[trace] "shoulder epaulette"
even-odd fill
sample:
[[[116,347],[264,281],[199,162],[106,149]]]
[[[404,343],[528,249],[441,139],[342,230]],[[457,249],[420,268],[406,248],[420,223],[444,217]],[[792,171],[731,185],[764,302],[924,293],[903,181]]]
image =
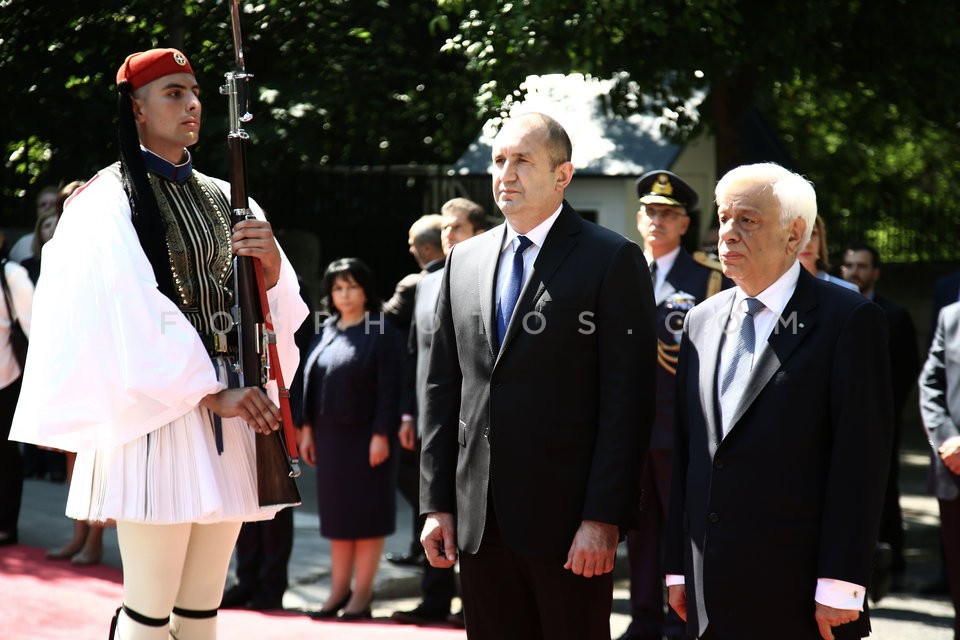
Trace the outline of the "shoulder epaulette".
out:
[[[697,251],[692,254],[693,259],[699,264],[715,271],[722,272],[722,265],[718,260],[702,251]]]
[[[696,263],[707,268],[713,270],[709,277],[705,294],[707,298],[719,292],[722,287],[722,266],[720,262],[711,256],[702,251],[695,251],[692,256]]]

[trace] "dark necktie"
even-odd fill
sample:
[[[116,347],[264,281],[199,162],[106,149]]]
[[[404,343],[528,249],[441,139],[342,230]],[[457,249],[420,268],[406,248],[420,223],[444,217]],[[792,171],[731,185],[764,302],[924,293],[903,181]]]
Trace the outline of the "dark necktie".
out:
[[[655,259],[650,265],[650,271],[651,281],[653,286],[654,292],[656,292],[657,282],[657,278],[656,276],[658,267]]]
[[[720,386],[720,399],[721,419],[724,435],[728,432],[731,426],[730,421],[737,407],[745,389],[753,364],[755,349],[755,337],[754,314],[764,307],[763,303],[754,298],[745,298],[743,302],[746,307],[734,350],[728,368],[724,373]]]
[[[511,318],[520,295],[524,280],[524,272],[523,253],[533,242],[526,237],[519,234],[514,252],[511,266],[507,275],[507,284],[501,291],[501,297],[497,309],[497,345],[501,345]]]

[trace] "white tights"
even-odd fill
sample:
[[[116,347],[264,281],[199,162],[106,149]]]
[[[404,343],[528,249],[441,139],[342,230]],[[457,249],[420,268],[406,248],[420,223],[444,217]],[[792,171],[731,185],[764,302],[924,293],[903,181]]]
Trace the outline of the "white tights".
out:
[[[216,640],[217,617],[194,619],[171,614],[174,607],[194,611],[215,610],[219,607],[233,549],[242,523],[228,522],[209,524],[188,523],[169,525],[148,524],[126,521],[117,521],[117,532],[123,567],[123,590],[125,606],[149,618],[163,619],[170,615],[170,626],[151,627],[135,621],[121,611],[114,640]]]

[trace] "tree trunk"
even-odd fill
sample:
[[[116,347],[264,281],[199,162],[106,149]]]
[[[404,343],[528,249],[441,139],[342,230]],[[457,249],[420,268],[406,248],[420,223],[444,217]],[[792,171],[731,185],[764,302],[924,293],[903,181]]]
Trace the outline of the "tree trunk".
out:
[[[758,84],[758,72],[753,67],[741,68],[713,83],[709,101],[709,108],[714,127],[716,142],[716,169],[718,178],[744,162],[741,141],[744,119],[752,104],[755,91]]]

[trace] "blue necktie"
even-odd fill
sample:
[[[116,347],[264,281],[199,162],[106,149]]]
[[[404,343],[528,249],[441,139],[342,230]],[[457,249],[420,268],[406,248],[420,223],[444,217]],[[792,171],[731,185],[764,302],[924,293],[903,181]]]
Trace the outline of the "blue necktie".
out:
[[[728,368],[724,374],[720,386],[720,404],[723,433],[726,434],[732,426],[730,422],[742,396],[752,369],[755,349],[755,337],[754,314],[764,307],[763,303],[754,298],[744,298],[746,308],[740,328],[738,339]]]
[[[501,291],[501,297],[497,309],[497,340],[498,348],[502,343],[508,326],[519,298],[524,280],[524,270],[523,253],[533,242],[528,238],[519,234],[513,256],[512,263],[507,278],[507,284]]]

